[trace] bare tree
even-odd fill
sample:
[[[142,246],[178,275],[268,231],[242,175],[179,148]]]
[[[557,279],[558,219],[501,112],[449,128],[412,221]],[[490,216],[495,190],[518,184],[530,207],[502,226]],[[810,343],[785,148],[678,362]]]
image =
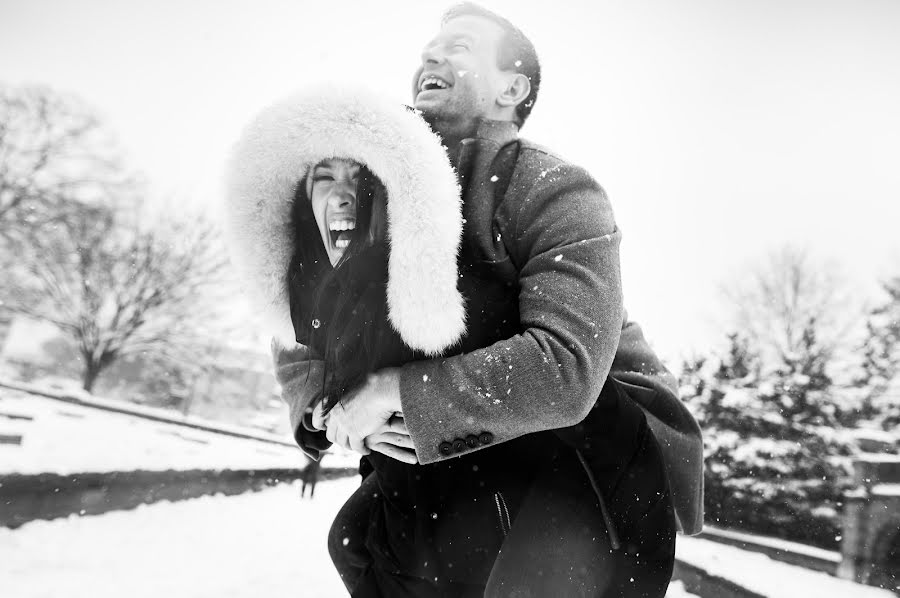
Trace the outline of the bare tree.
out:
[[[851,346],[850,335],[856,325],[862,323],[861,311],[853,307],[847,284],[835,268],[812,258],[807,251],[794,247],[785,247],[772,253],[756,267],[744,272],[723,289],[732,311],[734,325],[749,340],[754,351],[769,363],[780,362],[813,351],[817,354],[808,358],[830,362]],[[808,344],[810,333],[816,338],[815,347]]]
[[[65,218],[67,209],[74,199],[86,204],[110,194],[111,188],[125,184],[128,178],[119,162],[116,144],[92,109],[75,97],[65,95],[45,87],[15,87],[0,84],[0,240],[28,236],[31,230]]]
[[[189,218],[155,217],[148,219],[128,209],[115,211],[107,206],[69,205],[66,218],[33,235],[31,243],[22,246],[9,295],[4,301],[12,311],[52,324],[76,342],[83,361],[83,388],[90,391],[100,373],[120,357],[137,354],[182,364],[200,364],[202,355],[198,353],[217,327],[226,262],[215,227],[199,214]]]

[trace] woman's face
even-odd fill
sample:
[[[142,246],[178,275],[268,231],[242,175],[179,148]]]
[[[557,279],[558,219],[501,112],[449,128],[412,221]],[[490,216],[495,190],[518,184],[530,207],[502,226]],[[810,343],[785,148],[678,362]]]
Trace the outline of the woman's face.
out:
[[[312,185],[310,196],[313,211],[321,237],[330,261],[333,267],[340,259],[349,244],[357,222],[357,187],[359,172],[359,165],[349,160],[335,158],[326,160],[318,164],[311,173]]]

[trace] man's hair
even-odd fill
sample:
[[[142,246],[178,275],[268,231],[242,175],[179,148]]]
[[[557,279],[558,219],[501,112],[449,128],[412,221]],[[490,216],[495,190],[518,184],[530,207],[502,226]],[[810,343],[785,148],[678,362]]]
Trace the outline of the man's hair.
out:
[[[466,16],[474,16],[486,18],[500,26],[503,32],[498,55],[498,67],[504,70],[512,70],[526,76],[530,82],[530,94],[516,106],[516,124],[521,127],[530,114],[537,98],[541,80],[541,70],[537,54],[533,44],[524,34],[507,19],[491,11],[471,2],[465,2],[452,7],[445,12],[441,21],[442,25],[455,18]]]

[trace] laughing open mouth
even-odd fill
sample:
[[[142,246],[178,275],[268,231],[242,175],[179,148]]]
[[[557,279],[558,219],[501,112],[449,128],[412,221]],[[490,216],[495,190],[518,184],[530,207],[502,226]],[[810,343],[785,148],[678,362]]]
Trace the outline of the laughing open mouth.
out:
[[[419,87],[419,92],[443,89],[447,89],[451,87],[451,84],[439,77],[431,75],[423,78],[420,82]]]
[[[331,221],[328,226],[330,235],[333,246],[338,249],[345,249],[349,244],[356,227],[356,221],[348,219]]]

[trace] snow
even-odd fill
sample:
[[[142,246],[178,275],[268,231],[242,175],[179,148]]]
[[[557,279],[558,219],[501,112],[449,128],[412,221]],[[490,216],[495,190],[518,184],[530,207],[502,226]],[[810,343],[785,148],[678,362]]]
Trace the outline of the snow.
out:
[[[327,598],[347,595],[330,561],[326,547],[327,529],[341,505],[358,485],[358,478],[324,482],[317,487],[315,500],[300,500],[298,486],[286,484],[260,492],[231,497],[216,496],[142,506],[132,511],[112,512],[97,516],[30,522],[16,530],[0,529],[0,585],[3,596],[14,598],[45,598],[61,596],[101,598],[239,598],[289,596]],[[692,598],[679,582],[672,582],[668,598]]]
[[[878,484],[873,486],[871,492],[873,496],[890,497],[896,497],[900,496],[900,484],[893,483],[891,484]]]
[[[0,585],[3,597],[26,598],[65,596],[122,596],[220,597],[293,595],[302,596],[346,596],[329,559],[326,546],[327,531],[338,509],[358,484],[357,477],[321,483],[315,501],[300,501],[298,486],[285,484],[261,492],[229,497],[218,495],[170,503],[162,502],[102,515],[30,522],[15,530],[0,529]],[[98,471],[301,467],[306,461],[298,449],[255,439],[239,438],[41,397],[0,388],[0,413],[24,417],[0,418],[0,433],[24,436],[22,446],[0,444],[0,476],[11,473],[70,473]],[[766,556],[698,538],[679,537],[678,559],[765,596],[840,596],[850,598],[886,598],[893,594],[776,561]],[[326,466],[355,466],[359,459],[347,453],[326,460]],[[675,581],[667,594],[671,598],[691,596]],[[892,493],[900,490],[895,483],[877,489]]]
[[[870,463],[895,463],[900,462],[900,456],[892,454],[872,453],[862,453],[857,456],[857,460],[864,461]]]
[[[200,469],[212,470],[241,469],[301,468],[308,460],[297,447],[226,435],[120,413],[110,412],[0,388],[0,412],[33,418],[32,420],[0,418],[0,433],[22,435],[22,445],[0,444],[0,475],[15,473],[27,474],[48,473],[66,474],[94,472],[148,470],[152,471]],[[343,454],[328,458],[323,464],[330,467],[356,467],[359,457]]]
[[[261,492],[231,497],[206,497],[173,503],[165,502],[93,517],[71,517],[63,520],[31,522],[14,531],[0,528],[0,560],[3,564],[3,595],[18,598],[69,596],[149,598],[213,598],[274,596],[343,597],[346,593],[329,560],[326,544],[328,528],[341,504],[358,484],[355,478],[325,483],[318,487],[315,500],[301,501],[297,485],[284,485]]]
[[[894,598],[892,592],[839,579],[825,573],[814,571],[774,560],[763,554],[751,552],[712,541],[691,537],[678,537],[677,558],[712,575],[727,579],[748,590],[769,598],[796,598],[800,596],[855,598]]]
[[[779,461],[791,456],[797,449],[797,443],[778,439],[753,437],[741,440],[732,451],[733,460],[758,468],[768,465],[776,470]],[[792,469],[783,466],[784,473],[790,473]]]
[[[703,533],[710,536],[717,536],[728,539],[742,541],[752,545],[759,545],[780,550],[784,552],[798,553],[818,559],[839,563],[841,559],[840,553],[836,551],[831,551],[812,546],[777,538],[757,535],[753,535],[731,530],[723,529],[704,524]]]
[[[188,425],[195,428],[216,430],[244,437],[249,437],[292,445],[292,440],[288,435],[278,436],[260,431],[194,416],[185,416],[174,410],[145,406],[130,402],[99,397],[91,394],[76,386],[73,388],[74,381],[63,379],[55,383],[47,383],[52,378],[44,378],[38,384],[17,382],[0,379],[0,392],[15,390],[63,400],[67,402],[113,411],[127,413],[161,421]]]

